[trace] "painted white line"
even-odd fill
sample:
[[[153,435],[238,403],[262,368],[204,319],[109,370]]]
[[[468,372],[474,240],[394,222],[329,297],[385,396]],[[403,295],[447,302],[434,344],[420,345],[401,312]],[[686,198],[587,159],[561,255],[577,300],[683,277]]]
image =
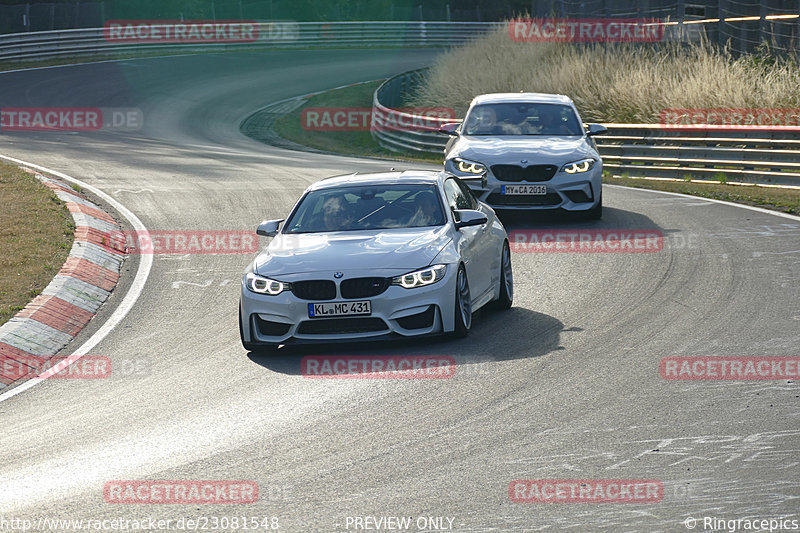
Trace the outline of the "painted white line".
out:
[[[131,286],[119,305],[105,323],[85,342],[71,355],[38,376],[0,395],[0,402],[7,400],[27,390],[79,360],[82,356],[86,355],[114,329],[124,318],[139,298],[149,275],[153,262],[153,256],[149,254],[141,254],[139,266]],[[76,184],[103,199],[124,216],[135,230],[143,232],[149,237],[149,232],[137,216],[108,194],[93,186],[62,173],[44,167],[11,157],[0,154],[0,158],[17,164],[31,168]]]
[[[686,198],[711,202],[750,210],[762,213],[790,219],[796,221],[800,221],[800,216],[796,216],[790,214],[753,206],[725,201],[699,196],[663,191],[652,189],[639,188],[613,184],[603,184],[603,187],[622,188],[630,190],[645,191]]]

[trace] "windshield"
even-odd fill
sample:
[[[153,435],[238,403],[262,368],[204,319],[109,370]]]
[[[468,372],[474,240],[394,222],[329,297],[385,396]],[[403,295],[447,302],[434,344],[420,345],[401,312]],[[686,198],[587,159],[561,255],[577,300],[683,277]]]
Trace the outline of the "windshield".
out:
[[[584,131],[573,109],[569,106],[557,104],[525,103],[500,103],[479,105],[472,108],[465,120],[463,134],[468,135],[555,135],[560,136],[583,135]]]
[[[307,233],[436,226],[445,224],[445,218],[437,188],[432,185],[418,184],[355,186],[325,189],[310,192],[305,196],[292,216],[286,223],[284,233]]]

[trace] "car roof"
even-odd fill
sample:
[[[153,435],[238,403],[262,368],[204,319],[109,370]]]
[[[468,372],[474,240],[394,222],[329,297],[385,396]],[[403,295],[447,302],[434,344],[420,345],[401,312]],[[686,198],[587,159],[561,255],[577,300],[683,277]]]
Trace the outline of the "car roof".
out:
[[[565,95],[527,92],[520,92],[518,93],[497,93],[485,94],[477,96],[472,100],[471,105],[494,103],[518,102],[533,103],[553,103],[571,105],[573,104],[572,100]]]
[[[371,185],[385,185],[401,183],[436,184],[451,175],[441,171],[407,170],[405,171],[395,171],[375,173],[355,173],[344,175],[339,175],[326,178],[311,185],[308,190],[316,190],[346,186]]]

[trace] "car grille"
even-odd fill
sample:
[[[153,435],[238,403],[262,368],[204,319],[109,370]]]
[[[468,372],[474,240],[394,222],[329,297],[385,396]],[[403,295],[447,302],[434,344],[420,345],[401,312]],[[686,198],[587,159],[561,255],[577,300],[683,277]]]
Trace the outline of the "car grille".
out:
[[[500,181],[517,182],[523,181],[534,182],[549,181],[557,171],[557,166],[553,165],[532,165],[525,167],[516,165],[498,164],[491,166],[492,173]]]
[[[372,317],[364,318],[321,319],[300,322],[297,331],[298,334],[336,334],[361,333],[383,331],[389,329],[383,319]]]
[[[493,193],[487,196],[486,203],[495,206],[529,206],[552,205],[557,205],[561,203],[562,199],[558,193],[549,193],[545,195],[504,195],[497,193]]]
[[[294,282],[291,285],[291,290],[298,298],[306,300],[332,300],[336,298],[336,286],[334,282],[329,280],[309,280]]]
[[[340,292],[342,297],[347,299],[364,298],[376,296],[384,292],[391,284],[391,279],[378,277],[365,277],[363,278],[356,278],[344,280],[340,283]]]

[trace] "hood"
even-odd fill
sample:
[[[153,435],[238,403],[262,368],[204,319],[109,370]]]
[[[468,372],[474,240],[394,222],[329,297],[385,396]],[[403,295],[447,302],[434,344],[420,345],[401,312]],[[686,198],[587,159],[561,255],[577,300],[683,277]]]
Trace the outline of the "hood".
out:
[[[447,225],[433,228],[411,228],[303,234],[278,234],[256,259],[255,270],[259,275],[272,276],[319,271],[336,271],[354,269],[404,269],[411,270],[429,265],[450,239]]]
[[[459,157],[491,165],[496,163],[507,162],[518,162],[523,159],[527,159],[533,164],[554,164],[565,163],[582,158],[594,156],[594,152],[585,137],[567,136],[461,136],[456,140],[446,158]]]

